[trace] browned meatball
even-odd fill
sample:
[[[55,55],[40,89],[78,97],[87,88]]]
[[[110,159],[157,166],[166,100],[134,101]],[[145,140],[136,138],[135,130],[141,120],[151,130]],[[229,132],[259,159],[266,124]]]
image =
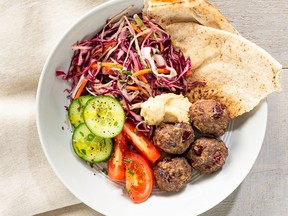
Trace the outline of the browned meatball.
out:
[[[228,111],[225,106],[218,102],[214,100],[197,100],[190,108],[190,118],[194,126],[200,131],[205,134],[213,135],[217,137],[223,135],[227,130],[229,122],[229,118]]]
[[[163,190],[169,192],[175,192],[180,190],[185,187],[187,183],[192,177],[192,168],[184,157],[169,158],[167,157],[160,161],[154,166],[153,170],[155,178],[156,184],[160,190]]]
[[[191,160],[191,164],[193,168],[197,170],[201,173],[212,173],[220,169],[225,163],[225,161],[228,155],[228,150],[224,142],[218,140],[213,138],[198,138],[191,146],[187,154],[187,158]]]
[[[192,142],[194,141],[194,131],[191,125],[190,124],[182,123],[176,123],[175,125],[171,124],[162,124],[156,128],[155,133],[153,139],[155,145],[164,151],[171,154],[181,154],[185,152],[189,147]]]

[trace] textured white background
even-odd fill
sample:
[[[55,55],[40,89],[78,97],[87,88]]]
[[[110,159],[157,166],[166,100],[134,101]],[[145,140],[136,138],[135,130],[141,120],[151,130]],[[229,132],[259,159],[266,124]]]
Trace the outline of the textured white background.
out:
[[[37,133],[35,119],[35,98],[38,80],[46,58],[54,45],[63,33],[84,13],[105,0],[45,0],[0,0],[0,118],[0,123],[2,127],[0,131],[0,215],[33,215],[45,212],[42,216],[87,215],[100,215],[80,202],[65,188],[52,171],[41,149]],[[288,75],[288,7],[287,0],[211,0],[231,21],[238,31],[245,37],[261,46],[282,63],[285,69],[283,73],[282,81],[283,91],[269,96],[268,101],[269,110],[268,115],[268,126],[263,146],[259,156],[253,168],[245,180],[231,195],[218,205],[202,215],[287,215],[288,209],[288,122],[288,93],[287,89]]]

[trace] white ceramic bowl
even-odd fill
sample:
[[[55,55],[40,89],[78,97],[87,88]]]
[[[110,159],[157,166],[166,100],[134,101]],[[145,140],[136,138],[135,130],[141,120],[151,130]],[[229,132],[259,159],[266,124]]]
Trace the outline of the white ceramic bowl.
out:
[[[50,164],[57,175],[68,189],[79,199],[92,208],[106,215],[153,215],[157,214],[166,215],[197,215],[206,211],[220,202],[236,189],[246,176],[253,165],[261,148],[265,132],[267,117],[267,106],[266,101],[262,103],[253,111],[233,121],[228,132],[224,138],[229,149],[229,156],[222,170],[212,175],[200,176],[194,179],[183,191],[174,194],[158,193],[153,193],[151,197],[145,202],[140,204],[133,204],[123,192],[121,187],[110,182],[103,174],[95,172],[91,167],[79,159],[75,155],[71,146],[71,131],[68,130],[65,122],[67,113],[64,107],[70,103],[63,90],[69,86],[65,81],[55,76],[55,70],[59,69],[67,71],[73,53],[71,49],[71,45],[80,40],[85,39],[90,37],[100,30],[107,19],[118,13],[131,4],[135,4],[135,11],[140,12],[142,8],[142,0],[135,1],[131,0],[114,0],[101,5],[93,9],[78,20],[67,32],[60,40],[49,56],[43,69],[39,83],[37,95],[37,121],[38,131],[42,146],[46,156]]]

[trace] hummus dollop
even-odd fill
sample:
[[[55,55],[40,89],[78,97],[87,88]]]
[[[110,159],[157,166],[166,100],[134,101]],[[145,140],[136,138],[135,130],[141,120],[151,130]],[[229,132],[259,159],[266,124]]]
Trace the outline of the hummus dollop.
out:
[[[174,123],[178,122],[189,123],[189,109],[192,104],[187,98],[182,95],[178,95],[171,93],[162,94],[155,97],[151,97],[146,101],[141,104],[141,110],[140,114],[149,125],[158,125],[163,122],[170,123]]]

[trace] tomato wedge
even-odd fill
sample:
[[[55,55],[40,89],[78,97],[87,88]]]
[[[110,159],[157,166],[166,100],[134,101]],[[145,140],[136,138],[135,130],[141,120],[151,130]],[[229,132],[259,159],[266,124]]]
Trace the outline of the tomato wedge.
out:
[[[121,181],[125,179],[125,172],[124,155],[126,151],[127,147],[127,142],[123,132],[122,132],[114,138],[115,143],[114,144],[114,151],[108,162],[108,168],[107,170],[109,178],[114,181]]]
[[[126,169],[126,188],[128,192],[130,199],[135,203],[140,203],[148,199],[151,194],[153,187],[154,182],[152,169],[148,161],[146,161],[143,157],[136,153],[132,152],[126,152],[124,160]]]
[[[126,121],[124,125],[123,130],[125,134],[128,139],[137,150],[145,157],[151,162],[153,163],[157,160],[158,160],[160,156],[160,152],[152,143],[149,139],[149,138],[145,136],[142,132],[137,131],[136,127],[132,124],[130,122]]]

